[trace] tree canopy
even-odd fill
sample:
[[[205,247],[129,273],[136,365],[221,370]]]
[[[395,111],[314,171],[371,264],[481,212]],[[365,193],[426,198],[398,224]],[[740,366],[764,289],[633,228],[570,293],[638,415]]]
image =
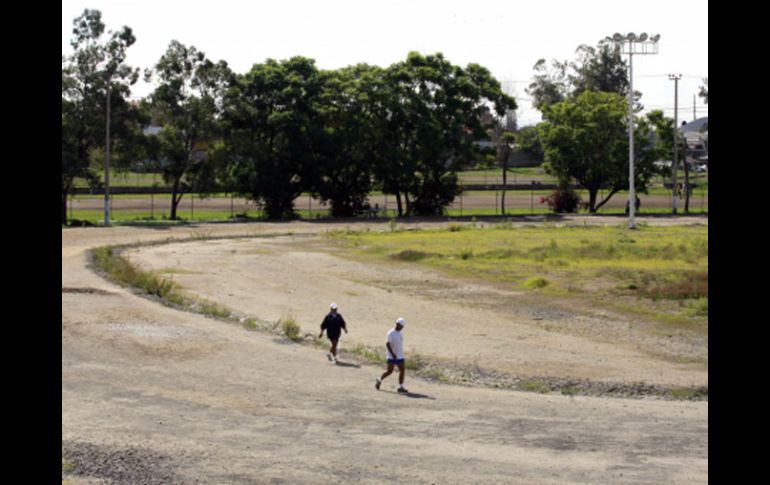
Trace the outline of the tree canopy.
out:
[[[539,125],[545,153],[546,170],[555,175],[563,182],[574,179],[589,191],[588,210],[594,212],[603,205],[616,193],[629,186],[627,107],[624,96],[613,93],[585,91],[574,99],[544,107],[548,122]],[[653,163],[657,154],[653,145],[649,124],[643,120],[635,128],[634,163],[635,186],[643,192],[654,172]],[[607,190],[609,194],[601,201],[597,201],[598,190]]]
[[[609,92],[627,96],[629,87],[627,67],[620,54],[611,42],[602,39],[596,47],[581,45],[576,50],[576,58],[572,61],[551,60],[550,68],[545,59],[539,59],[533,67],[535,75],[526,92],[533,97],[533,105],[545,114],[544,107],[570,99],[574,99],[586,91]],[[637,103],[642,94],[635,92]]]
[[[464,68],[452,65],[441,53],[425,56],[412,51],[405,61],[392,65],[388,70],[387,77],[394,96],[391,101],[391,116],[399,122],[388,125],[395,132],[385,136],[394,142],[391,158],[394,166],[381,175],[384,185],[397,194],[405,194],[406,214],[440,215],[459,193],[457,174],[460,164],[472,158],[477,149],[473,142],[485,138],[492,123],[491,112],[501,116],[517,107],[514,98],[504,93],[499,83],[487,69],[477,64],[470,64]],[[401,211],[400,196],[398,202]]]
[[[67,222],[67,198],[76,177],[84,177],[96,183],[97,173],[91,166],[91,158],[96,150],[103,150],[105,146],[107,95],[109,91],[110,115],[111,144],[129,151],[137,132],[136,126],[140,121],[140,114],[126,100],[130,93],[130,87],[138,80],[138,69],[125,65],[126,51],[136,40],[130,28],[125,26],[119,30],[105,33],[106,26],[99,10],[87,9],[73,21],[73,39],[71,43],[74,53],[69,56],[62,56],[62,201],[61,210],[62,224]]]
[[[218,124],[224,91],[231,81],[232,75],[225,61],[216,64],[206,58],[205,54],[193,46],[186,46],[172,39],[166,51],[156,64],[153,70],[146,71],[146,79],[156,76],[160,82],[149,98],[150,108],[156,117],[156,121],[163,126],[163,130],[151,144],[154,148],[152,152],[165,181],[172,185],[171,220],[175,220],[178,205],[185,192],[190,192],[194,188],[203,193],[212,185],[216,178],[207,149],[218,137]]]

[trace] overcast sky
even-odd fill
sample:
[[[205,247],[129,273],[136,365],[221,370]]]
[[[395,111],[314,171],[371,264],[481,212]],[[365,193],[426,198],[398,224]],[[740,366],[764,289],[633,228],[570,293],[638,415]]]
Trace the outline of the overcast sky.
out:
[[[225,60],[234,71],[242,73],[269,58],[280,60],[297,55],[313,58],[320,69],[334,69],[362,62],[383,67],[404,60],[410,50],[427,54],[442,52],[451,63],[462,66],[475,62],[487,68],[517,100],[520,127],[541,121],[540,113],[532,107],[525,89],[534,75],[532,67],[539,58],[574,61],[576,48],[584,43],[595,47],[600,40],[617,32],[661,34],[658,55],[633,56],[634,89],[642,92],[644,110],[663,109],[668,117],[674,114],[674,84],[667,75],[679,73],[679,122],[693,120],[693,97],[708,74],[708,2],[689,0],[649,0],[642,2],[619,2],[615,0],[558,1],[554,0],[281,0],[185,0],[62,0],[62,54],[69,54],[73,20],[87,8],[99,9],[108,30],[117,30],[125,25],[133,29],[137,41],[128,51],[128,64],[145,69],[155,64],[173,39],[197,48],[213,61]],[[132,98],[145,96],[153,89],[141,81],[132,88]],[[696,96],[696,117],[708,116],[707,106]]]

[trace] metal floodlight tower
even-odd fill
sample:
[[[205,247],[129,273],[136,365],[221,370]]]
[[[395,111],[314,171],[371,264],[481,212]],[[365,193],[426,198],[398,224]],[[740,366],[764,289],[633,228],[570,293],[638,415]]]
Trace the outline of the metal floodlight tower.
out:
[[[682,77],[681,73],[677,75],[671,74],[667,77],[675,82],[675,95],[674,118],[674,147],[672,169],[672,214],[677,215],[677,199],[678,195],[677,186],[677,179],[678,157],[679,148],[678,135],[679,130],[678,123],[678,82]]]
[[[611,37],[606,38],[616,44],[622,54],[629,54],[629,88],[628,97],[629,153],[629,229],[636,229],[635,216],[635,209],[634,164],[634,145],[633,132],[634,128],[633,115],[633,55],[645,55],[658,54],[658,42],[660,38],[659,33],[649,37],[647,33],[643,33],[638,36],[634,33],[630,33],[625,36],[619,33],[616,33]]]

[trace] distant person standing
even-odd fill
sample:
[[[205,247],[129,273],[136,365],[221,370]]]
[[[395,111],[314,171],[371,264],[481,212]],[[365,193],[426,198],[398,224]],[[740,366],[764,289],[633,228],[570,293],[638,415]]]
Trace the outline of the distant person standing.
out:
[[[408,393],[408,390],[403,387],[405,376],[405,360],[403,348],[403,329],[406,323],[403,318],[397,318],[395,327],[388,332],[386,340],[387,358],[388,363],[386,372],[380,377],[376,379],[375,388],[379,390],[383,380],[393,372],[395,365],[399,370],[399,382],[398,393]]]
[[[341,330],[345,330],[345,333],[348,333],[345,320],[343,318],[338,312],[338,307],[336,303],[331,303],[330,308],[330,312],[326,316],[321,324],[321,331],[319,334],[319,338],[321,338],[325,329],[328,338],[331,342],[331,346],[327,356],[330,362],[337,364],[337,346],[341,334]]]
[[[639,212],[641,204],[640,199],[637,194],[636,196],[635,194],[635,212]],[[625,210],[625,214],[629,214],[629,201],[626,201]]]

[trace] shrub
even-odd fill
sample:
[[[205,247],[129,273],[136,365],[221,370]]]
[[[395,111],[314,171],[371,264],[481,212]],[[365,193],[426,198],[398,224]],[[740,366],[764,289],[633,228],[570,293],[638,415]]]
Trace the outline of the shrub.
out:
[[[544,199],[544,200],[552,211],[558,213],[576,213],[581,203],[581,198],[575,191],[568,187],[559,187],[550,195]]]
[[[284,335],[292,341],[296,341],[300,340],[300,328],[297,324],[295,320],[291,315],[286,317],[282,317],[278,322]]]

